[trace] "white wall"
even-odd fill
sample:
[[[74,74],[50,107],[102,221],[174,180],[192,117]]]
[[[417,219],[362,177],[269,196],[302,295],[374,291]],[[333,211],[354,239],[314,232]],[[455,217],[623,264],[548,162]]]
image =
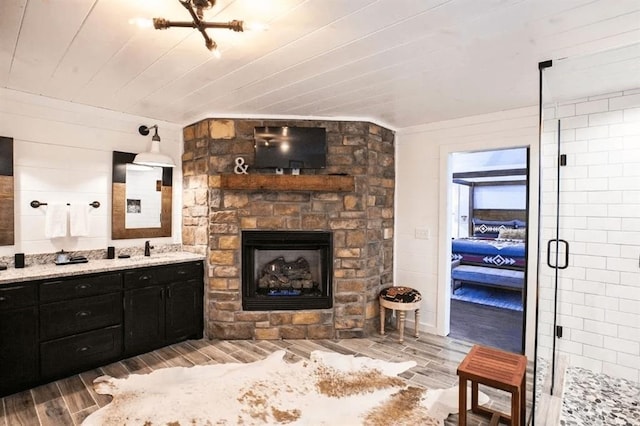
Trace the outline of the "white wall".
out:
[[[570,241],[569,267],[561,271],[558,287],[558,325],[563,326],[563,337],[557,341],[557,348],[569,358],[569,364],[640,382],[640,204],[640,89],[565,102],[545,109],[545,129],[543,140],[542,198],[545,206],[542,210],[541,227],[544,241],[555,237],[555,200],[557,143],[557,117],[561,120],[561,153],[567,154],[567,165],[561,168],[560,238]],[[540,332],[549,337],[553,330],[553,269],[541,266],[541,313]],[[550,356],[552,339],[541,338],[541,355]]]
[[[137,130],[140,125],[158,124],[162,151],[172,156],[178,165],[174,170],[173,190],[172,237],[155,239],[156,243],[181,243],[181,178],[182,126],[102,109],[95,108],[0,88],[0,135],[14,138],[15,235],[16,245],[0,247],[0,256],[10,256],[17,252],[29,254],[79,250],[104,249],[109,245],[119,247],[143,245],[143,240],[111,240],[111,179],[112,151],[138,152],[149,150],[150,136],[141,136]],[[88,203],[99,200],[101,207],[90,210],[90,234],[86,237],[45,238],[44,230],[45,206],[35,209],[28,204],[33,200],[50,203]]]
[[[511,147],[531,147],[530,156],[530,218],[537,218],[538,112],[536,106],[503,112],[470,117],[398,130],[396,140],[396,216],[395,281],[397,285],[407,285],[417,289],[424,295],[420,328],[426,331],[442,335],[448,333],[448,301],[449,295],[451,218],[447,211],[451,194],[452,177],[449,158],[453,152],[477,151]],[[531,355],[533,350],[535,302],[535,273],[530,273],[528,285],[527,340],[527,354]],[[535,272],[537,259],[537,238],[531,238],[529,244],[529,271]],[[425,228],[431,231],[429,239],[416,239],[415,228]],[[532,236],[537,235],[537,225],[531,222],[529,231]]]

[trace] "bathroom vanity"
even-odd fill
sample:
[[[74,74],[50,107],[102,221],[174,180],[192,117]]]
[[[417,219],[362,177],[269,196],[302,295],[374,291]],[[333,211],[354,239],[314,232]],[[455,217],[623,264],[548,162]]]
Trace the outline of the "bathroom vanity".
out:
[[[49,265],[36,265],[20,270],[7,270],[0,273],[0,379],[0,397],[9,394],[187,339],[203,337],[203,257],[189,253],[173,252],[150,257],[108,260],[93,260],[85,264],[63,266]]]

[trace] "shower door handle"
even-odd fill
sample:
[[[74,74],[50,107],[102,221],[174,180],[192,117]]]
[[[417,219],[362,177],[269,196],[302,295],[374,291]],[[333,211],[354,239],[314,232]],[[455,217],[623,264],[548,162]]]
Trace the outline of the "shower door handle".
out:
[[[565,269],[568,267],[569,255],[569,244],[566,240],[560,239],[553,239],[548,241],[547,246],[547,264],[550,268]],[[564,264],[561,266],[556,265],[552,265],[551,260],[551,248],[553,243],[556,243],[556,253],[559,248],[559,244],[563,244],[565,248],[564,253]]]

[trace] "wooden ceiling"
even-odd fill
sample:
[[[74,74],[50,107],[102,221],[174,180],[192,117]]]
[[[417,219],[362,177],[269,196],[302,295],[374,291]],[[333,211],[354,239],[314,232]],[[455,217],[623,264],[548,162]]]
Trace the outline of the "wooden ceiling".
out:
[[[259,116],[295,116],[369,120],[397,129],[420,124],[538,104],[538,61],[575,56],[621,46],[640,40],[640,0],[218,0],[216,7],[204,13],[209,21],[239,20],[267,23],[268,31],[236,33],[222,29],[209,30],[210,35],[218,44],[223,57],[215,59],[205,47],[202,36],[193,29],[172,28],[167,30],[141,29],[128,22],[133,17],[162,17],[172,20],[188,20],[188,12],[175,0],[1,0],[0,5],[0,87],[187,125],[204,117]]]

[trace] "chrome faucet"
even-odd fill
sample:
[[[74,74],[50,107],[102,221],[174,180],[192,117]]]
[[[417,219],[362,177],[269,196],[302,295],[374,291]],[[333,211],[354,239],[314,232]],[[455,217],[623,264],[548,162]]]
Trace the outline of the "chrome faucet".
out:
[[[154,248],[154,247],[150,245],[150,241],[148,239],[146,242],[145,240],[144,256],[150,256],[150,250]]]

